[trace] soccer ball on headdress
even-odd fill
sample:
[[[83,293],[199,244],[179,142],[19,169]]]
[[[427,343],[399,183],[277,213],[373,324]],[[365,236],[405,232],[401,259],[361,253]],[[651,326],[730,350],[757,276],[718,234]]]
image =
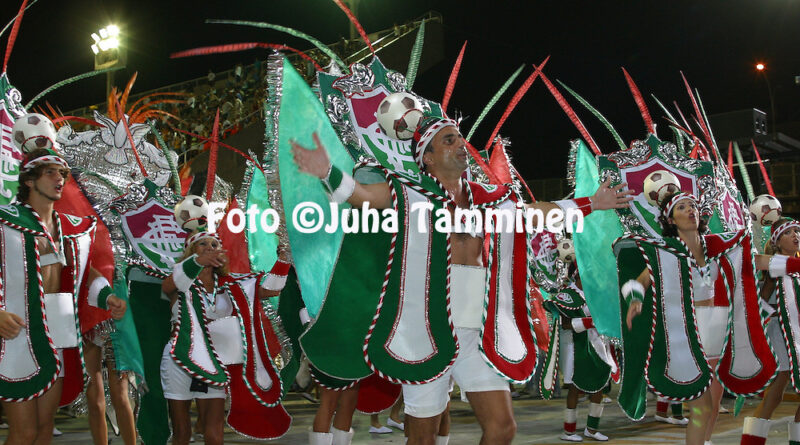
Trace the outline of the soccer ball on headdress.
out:
[[[568,263],[572,263],[575,259],[575,253],[574,244],[572,240],[573,239],[565,238],[558,241],[557,248],[559,258]]]
[[[407,140],[413,137],[415,131],[423,117],[422,105],[416,97],[408,93],[400,92],[402,93],[394,93],[389,95],[381,101],[376,112],[376,117],[378,125],[385,134],[391,138],[401,140]]]
[[[750,205],[751,218],[763,226],[768,226],[772,224],[780,218],[782,213],[782,207],[779,201],[774,197],[768,194],[763,194],[756,197]]]
[[[40,148],[49,149],[53,149],[56,139],[56,129],[51,120],[42,114],[34,113],[29,113],[16,120],[12,129],[12,138],[17,148],[26,153]]]
[[[196,195],[187,195],[183,200],[176,205],[174,212],[177,223],[184,230],[193,232],[206,227],[208,220],[208,202],[203,198]]]
[[[672,173],[666,170],[658,170],[650,173],[645,179],[643,183],[643,192],[646,199],[651,205],[659,207],[665,197],[672,194],[680,191],[680,183],[678,178]]]

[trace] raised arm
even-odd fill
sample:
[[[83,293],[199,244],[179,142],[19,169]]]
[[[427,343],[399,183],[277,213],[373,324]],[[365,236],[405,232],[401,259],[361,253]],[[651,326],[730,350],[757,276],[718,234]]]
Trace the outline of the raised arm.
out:
[[[292,152],[300,171],[319,178],[328,191],[332,202],[347,202],[356,207],[360,207],[366,202],[370,207],[378,209],[388,208],[392,206],[391,193],[388,183],[379,183],[367,185],[361,184],[355,181],[348,172],[343,172],[331,164],[328,155],[317,134],[313,133],[315,149],[308,149],[300,145],[295,141],[291,141]]]

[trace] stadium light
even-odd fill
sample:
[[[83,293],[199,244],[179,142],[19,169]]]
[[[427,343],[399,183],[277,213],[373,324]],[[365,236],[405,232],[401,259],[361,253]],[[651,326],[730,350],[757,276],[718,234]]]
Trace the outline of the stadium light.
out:
[[[91,49],[95,57],[95,70],[117,67],[124,67],[126,64],[126,53],[121,46],[121,34],[119,26],[111,24],[91,34],[92,42]],[[107,73],[107,97],[113,87],[114,74],[112,70]]]
[[[757,63],[755,66],[756,70],[761,71],[762,71],[766,68],[764,64],[762,63]]]

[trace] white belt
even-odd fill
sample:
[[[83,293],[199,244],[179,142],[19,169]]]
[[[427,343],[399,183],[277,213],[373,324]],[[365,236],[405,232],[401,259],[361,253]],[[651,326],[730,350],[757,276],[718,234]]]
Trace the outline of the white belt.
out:
[[[58,348],[72,348],[78,346],[78,335],[73,297],[72,293],[49,293],[44,295],[45,311],[49,333],[55,347]]]
[[[486,269],[482,267],[453,264],[450,271],[450,293],[451,311],[454,327],[481,329],[482,322],[486,284]]]
[[[244,361],[244,347],[239,319],[234,316],[227,316],[208,322],[207,327],[211,342],[221,362],[226,365],[237,364],[242,364]]]

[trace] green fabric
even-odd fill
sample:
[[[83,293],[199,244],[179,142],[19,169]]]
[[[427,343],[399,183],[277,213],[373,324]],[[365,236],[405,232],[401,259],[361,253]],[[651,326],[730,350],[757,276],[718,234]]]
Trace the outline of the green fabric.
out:
[[[558,383],[556,377],[558,365],[553,366],[553,361],[558,360],[558,354],[560,330],[560,317],[556,316],[551,324],[548,349],[545,355],[541,378],[539,380],[539,385],[540,393],[545,400],[551,400],[555,387]],[[545,381],[547,372],[552,367],[554,370],[552,374],[552,386],[547,387]],[[547,300],[544,306],[549,309]]]
[[[8,159],[8,163],[4,163],[3,168],[3,174],[0,178],[0,205],[4,205],[8,204],[15,198],[18,188],[18,178],[20,166],[20,161],[13,159]],[[14,88],[9,82],[7,74],[4,72],[0,74],[0,115],[4,114],[10,121],[8,128],[9,136],[11,133],[11,127],[15,119],[8,109],[8,104],[5,100],[10,90]],[[12,141],[8,140],[7,142],[3,141],[2,144],[7,146],[13,152],[21,155],[20,150],[14,145]],[[0,116],[0,120],[4,117]]]
[[[23,227],[23,228],[37,232],[37,236],[44,236],[44,229],[33,214],[30,209],[18,203],[15,203],[4,208],[0,206],[0,224],[8,223]]]
[[[788,345],[787,350],[792,363],[791,376],[791,382],[796,391],[800,384],[800,365],[797,347],[794,346],[799,339],[795,338],[793,330],[788,324],[791,319],[787,310],[787,292],[784,286],[784,277],[778,279],[777,287],[778,289],[778,302],[779,320],[784,337],[780,339],[773,339],[773,341],[785,341]],[[794,293],[794,298],[800,301],[800,279],[796,278],[792,278],[791,283]],[[798,305],[799,301],[795,301],[792,306]]]
[[[192,279],[196,279],[203,270],[203,266],[198,263],[196,259],[197,255],[195,254],[186,259],[179,264],[186,276]]]
[[[281,292],[278,301],[278,314],[280,318],[284,329],[291,342],[292,354],[291,359],[284,363],[280,373],[284,395],[287,389],[291,387],[294,382],[300,366],[300,359],[302,352],[299,342],[299,338],[303,331],[303,326],[300,320],[299,311],[303,306],[301,293],[297,281],[297,277],[293,267],[289,269],[286,285]]]
[[[245,230],[247,241],[248,253],[252,272],[269,272],[277,259],[277,248],[279,241],[277,233],[268,233],[262,230],[257,230],[251,234],[249,230]],[[256,207],[260,216],[264,211],[272,208],[269,199],[269,190],[264,176],[259,169],[254,169],[252,177],[252,181],[247,196],[247,203],[246,208]],[[271,223],[271,219],[266,222]]]
[[[600,417],[587,416],[587,422],[586,424],[587,428],[594,430],[598,430],[599,428]]]
[[[374,316],[382,288],[391,240],[392,234],[380,232],[375,234],[349,234],[344,237],[338,265],[334,273],[328,293],[316,320],[300,338],[300,342],[311,363],[323,373],[345,379],[358,379],[366,377],[372,373],[365,363],[362,349],[364,339]]]
[[[29,283],[27,299],[28,303],[28,322],[27,331],[30,338],[33,354],[37,361],[40,369],[37,375],[30,379],[14,382],[0,381],[0,393],[4,397],[11,399],[22,399],[38,393],[46,387],[53,379],[57,373],[56,357],[50,345],[48,336],[45,332],[44,319],[42,312],[41,296],[37,284],[39,280],[36,264],[35,241],[34,236],[23,232],[25,253],[27,260],[25,274]],[[22,331],[19,335],[26,335]]]
[[[338,168],[334,166],[331,166],[331,171],[328,177],[326,183],[326,180],[322,180],[323,186],[327,186],[326,187],[331,194],[335,192],[338,187],[340,186],[343,179],[343,172]]]
[[[211,385],[222,387],[228,383],[228,376],[223,365],[218,360],[208,337],[203,303],[202,298],[193,287],[189,292],[179,292],[177,304],[179,304],[179,326],[173,354],[180,367],[194,377],[199,377]],[[208,351],[214,371],[209,372],[193,362],[192,357],[193,348],[205,347]],[[202,345],[196,344],[192,336],[191,313],[192,308],[203,334]]]
[[[596,328],[601,335],[620,338],[621,333],[617,300],[620,288],[614,277],[617,277],[612,243],[624,233],[615,211],[594,211],[584,219],[584,232],[573,234],[574,243],[578,267],[580,271],[582,286]],[[599,186],[599,175],[594,157],[584,142],[580,141],[576,159],[576,182],[575,197],[592,196]]]
[[[107,299],[113,292],[110,286],[106,285],[98,294],[98,300],[97,298],[98,307],[104,310],[108,310],[107,305]]]
[[[380,312],[367,347],[367,353],[375,368],[392,377],[404,381],[424,381],[436,377],[450,364],[456,351],[456,344],[450,326],[446,302],[447,288],[448,247],[446,234],[435,230],[431,230],[430,240],[428,279],[428,306],[427,313],[435,354],[422,362],[413,364],[397,360],[385,347],[394,331],[398,316],[398,310],[404,272],[401,249],[396,251]],[[404,225],[401,221],[395,245],[405,247]],[[403,199],[398,199],[398,215],[410,214],[410,210],[405,208]],[[441,201],[429,200],[433,205],[432,216],[442,207]],[[397,195],[401,196],[402,186],[395,179],[394,184]],[[423,258],[409,257],[409,261],[426,260]],[[418,230],[415,226],[409,230]]]
[[[279,113],[278,148],[279,171],[286,226],[295,266],[303,297],[309,313],[312,317],[317,316],[333,272],[343,237],[341,226],[333,233],[320,230],[310,233],[302,233],[295,225],[291,215],[298,204],[311,201],[317,203],[323,210],[325,223],[331,221],[330,203],[322,185],[316,177],[300,172],[291,153],[290,139],[305,147],[314,148],[312,134],[316,133],[327,151],[332,164],[344,172],[352,172],[354,163],[332,127],[320,101],[288,61],[284,59]],[[339,205],[340,209],[348,205]]]
[[[114,294],[116,297],[126,301],[128,309],[120,320],[114,320],[115,330],[110,333],[110,335],[114,350],[116,370],[121,371],[131,371],[139,378],[144,377],[144,369],[142,351],[139,341],[131,303],[129,298],[126,272],[122,272],[115,275],[119,277],[114,283]]]
[[[137,419],[137,428],[144,442],[149,445],[165,445],[171,435],[169,426],[168,407],[161,384],[160,369],[163,349],[170,339],[170,318],[171,312],[169,302],[161,299],[161,283],[146,282],[131,280],[128,284],[130,299],[130,307],[141,347],[145,382],[148,389],[141,397],[139,413]]]
[[[310,369],[313,379],[326,388],[336,390],[342,390],[347,388],[353,385],[356,380],[352,380],[338,379],[325,374],[312,366],[311,365]]]
[[[649,384],[659,393],[672,398],[684,399],[692,398],[708,388],[711,382],[712,372],[705,359],[697,336],[690,335],[688,339],[690,347],[690,351],[674,350],[670,351],[666,345],[664,314],[660,309],[663,296],[648,290],[642,305],[641,315],[633,319],[633,330],[628,330],[626,325],[622,330],[623,335],[624,367],[619,400],[624,412],[633,419],[640,419],[644,414],[645,404],[645,361],[649,350],[650,357],[646,373]],[[668,276],[662,276],[662,271],[658,261],[658,254],[671,255],[674,254],[655,245],[642,241],[620,240],[615,246],[619,271],[619,282],[625,282],[639,275],[645,267],[644,259],[636,245],[641,245],[653,269],[652,275],[656,289],[661,288],[661,280],[669,280],[680,279],[683,289],[691,289],[689,268],[686,257],[678,256],[679,271],[666,271]],[[685,360],[693,360],[700,368],[700,375],[694,382],[677,384],[667,377],[667,356],[678,363]],[[687,332],[697,332],[693,313],[693,304],[691,300],[691,292],[685,292],[683,302]],[[680,252],[687,253],[680,243],[671,238],[665,238],[667,245]],[[620,297],[622,313],[627,314],[627,304]],[[656,315],[653,329],[652,314]],[[652,346],[650,342],[650,336],[653,335]]]

